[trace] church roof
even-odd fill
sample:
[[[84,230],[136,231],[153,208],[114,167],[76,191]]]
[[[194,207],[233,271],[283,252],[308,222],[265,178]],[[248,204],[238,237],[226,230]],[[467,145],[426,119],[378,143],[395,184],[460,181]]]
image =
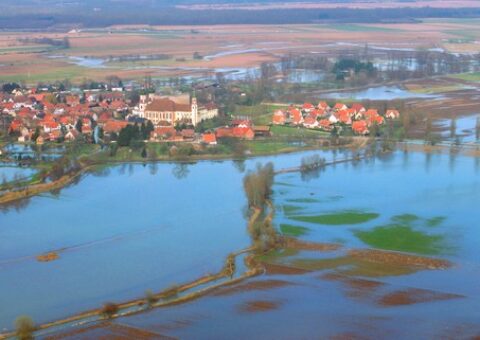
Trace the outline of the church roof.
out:
[[[191,112],[191,108],[189,104],[180,104],[166,98],[162,98],[160,99],[154,99],[151,103],[147,105],[145,111],[162,112]]]

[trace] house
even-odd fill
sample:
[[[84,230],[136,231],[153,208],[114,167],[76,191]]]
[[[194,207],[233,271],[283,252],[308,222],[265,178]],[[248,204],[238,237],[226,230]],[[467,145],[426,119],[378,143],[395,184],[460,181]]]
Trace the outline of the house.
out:
[[[374,109],[370,109],[366,111],[364,115],[368,125],[369,126],[374,125],[372,124],[380,125],[384,123],[384,118],[378,114],[378,111]]]
[[[336,112],[342,110],[346,110],[348,108],[345,104],[341,103],[336,103],[333,109]]]
[[[348,125],[350,125],[352,122],[350,114],[351,113],[347,110],[339,110],[335,115],[336,119],[337,117],[338,122]]]
[[[400,114],[398,110],[392,109],[388,109],[385,114],[385,118],[390,119],[398,119],[400,116]]]
[[[351,109],[353,109],[355,114],[363,114],[366,110],[364,106],[362,104],[358,103],[354,103],[353,105],[352,103]]]
[[[68,141],[73,141],[81,134],[75,128],[71,128],[66,134],[65,136],[65,140]]]
[[[335,124],[338,123],[339,120],[338,119],[334,114],[331,114],[328,119],[331,124]]]
[[[170,126],[164,126],[160,127],[156,127],[151,133],[150,139],[155,140],[168,140],[173,138],[174,139],[176,138],[177,132],[174,127]]]
[[[367,122],[364,120],[360,120],[352,123],[352,129],[354,133],[361,135],[365,135],[369,133]]]
[[[217,138],[229,138],[233,137],[233,132],[231,128],[227,127],[220,127],[216,129],[215,132]]]
[[[295,125],[299,125],[303,123],[303,117],[301,113],[298,109],[293,108],[289,110],[290,116],[290,120],[291,124]]]
[[[324,130],[327,131],[331,131],[333,127],[332,128],[332,124],[329,119],[321,119],[319,122],[319,127]]]
[[[285,124],[287,119],[287,115],[284,111],[280,110],[276,110],[273,115],[272,122],[273,124],[278,125],[283,125]]]
[[[211,103],[204,105],[199,105],[196,98],[194,97],[186,102],[184,98],[173,100],[176,98],[160,97],[148,97],[142,96],[138,111],[141,117],[152,121],[153,124],[157,125],[161,122],[168,122],[169,125],[173,125],[179,122],[187,122],[195,126],[202,121],[207,119],[211,119],[218,116],[218,109],[215,104]]]
[[[326,111],[330,110],[330,108],[327,102],[323,101],[320,101],[322,102],[319,102],[318,107],[317,105],[318,109],[324,110],[322,111]]]
[[[111,119],[113,120],[109,120],[104,124],[103,129],[105,133],[105,134],[118,133],[129,124],[127,121],[123,121],[115,120]]]
[[[318,118],[324,116],[326,111],[322,109],[316,109],[311,112],[310,113],[309,115],[317,119]]]
[[[266,125],[264,126],[253,126],[255,137],[271,137],[270,126]]]
[[[215,133],[214,133],[208,132],[210,133],[204,133],[202,136],[202,142],[209,145],[216,145],[217,143],[217,141]]]
[[[182,129],[180,133],[183,138],[183,140],[186,140],[193,141],[195,137],[195,130],[191,129]]]
[[[306,102],[308,103],[304,103],[302,107],[302,110],[308,113],[314,110],[315,108],[313,104]]]
[[[247,127],[251,127],[252,125],[252,121],[248,119],[234,119],[233,121],[232,119],[231,126],[234,127],[243,127],[241,128]]]
[[[255,136],[254,130],[250,127],[233,127],[232,130],[233,136],[237,138],[249,140],[253,140]]]
[[[304,120],[303,125],[308,128],[314,128],[318,126],[318,122],[316,118],[310,115],[311,116],[307,116]]]
[[[62,132],[59,130],[52,130],[48,135],[50,141],[56,141],[60,138],[62,137]]]

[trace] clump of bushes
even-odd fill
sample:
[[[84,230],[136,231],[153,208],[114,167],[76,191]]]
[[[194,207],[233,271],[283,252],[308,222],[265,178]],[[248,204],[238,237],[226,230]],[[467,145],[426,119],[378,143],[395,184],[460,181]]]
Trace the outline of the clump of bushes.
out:
[[[100,314],[105,318],[109,319],[113,317],[119,310],[119,308],[116,304],[109,302],[108,302],[104,304],[100,311]]]
[[[224,268],[224,272],[226,276],[230,276],[232,278],[235,272],[236,268],[235,259],[235,255],[233,254],[229,254],[227,257],[226,262]]]
[[[148,306],[151,307],[156,303],[160,300],[159,299],[151,290],[147,290],[145,293],[145,299],[147,303]]]
[[[265,165],[257,164],[256,170],[248,173],[244,178],[243,185],[244,183],[244,188],[248,201],[248,207],[263,208],[266,202],[270,197],[272,193],[272,189],[274,176],[274,171],[273,164],[270,162]]]
[[[19,340],[27,340],[34,339],[34,338],[33,334],[36,328],[35,324],[31,318],[27,316],[19,316],[15,321],[15,323],[16,335]]]

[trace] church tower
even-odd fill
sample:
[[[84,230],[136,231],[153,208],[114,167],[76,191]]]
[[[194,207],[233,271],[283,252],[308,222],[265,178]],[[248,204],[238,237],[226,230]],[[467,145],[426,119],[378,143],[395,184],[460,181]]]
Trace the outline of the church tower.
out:
[[[192,118],[192,125],[195,126],[199,123],[198,110],[198,105],[197,100],[194,93],[191,104]]]

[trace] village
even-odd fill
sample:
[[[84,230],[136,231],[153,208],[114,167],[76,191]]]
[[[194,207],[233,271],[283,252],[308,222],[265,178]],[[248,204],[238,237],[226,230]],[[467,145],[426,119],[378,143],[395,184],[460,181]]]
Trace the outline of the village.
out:
[[[14,141],[21,143],[33,143],[40,145],[48,142],[59,143],[81,140],[88,143],[100,144],[118,141],[120,133],[129,126],[136,126],[143,132],[139,138],[147,142],[201,143],[205,145],[216,145],[218,140],[226,138],[253,140],[258,137],[267,138],[272,136],[271,127],[280,125],[313,130],[321,130],[331,134],[368,135],[373,126],[381,126],[388,120],[399,119],[400,113],[395,109],[389,109],[381,113],[376,108],[365,108],[361,103],[354,103],[350,107],[340,102],[331,106],[325,101],[320,101],[316,106],[308,102],[301,105],[291,105],[283,109],[277,109],[272,113],[271,124],[255,125],[250,117],[228,116],[221,112],[214,101],[199,103],[195,95],[186,94],[168,95],[148,94],[140,95],[137,102],[129,99],[126,92],[121,89],[114,89],[107,91],[84,91],[76,93],[68,92],[64,93],[42,92],[33,88],[26,90],[15,89],[10,93],[0,93],[1,121],[3,128]],[[216,122],[205,129],[198,129],[201,123],[209,120]],[[228,119],[215,121],[220,115]]]
[[[385,123],[386,119],[394,120],[400,117],[399,111],[395,109],[390,109],[386,110],[385,114],[381,115],[377,109],[366,109],[361,103],[353,103],[350,108],[345,104],[341,103],[337,103],[331,108],[326,101],[322,101],[316,106],[310,103],[305,103],[302,107],[290,106],[288,110],[277,110],[273,115],[272,123],[278,125],[285,125],[302,126],[309,129],[321,129],[325,131],[331,131],[341,129],[348,126],[356,135],[366,135],[370,133],[369,129],[373,126],[379,126]]]

